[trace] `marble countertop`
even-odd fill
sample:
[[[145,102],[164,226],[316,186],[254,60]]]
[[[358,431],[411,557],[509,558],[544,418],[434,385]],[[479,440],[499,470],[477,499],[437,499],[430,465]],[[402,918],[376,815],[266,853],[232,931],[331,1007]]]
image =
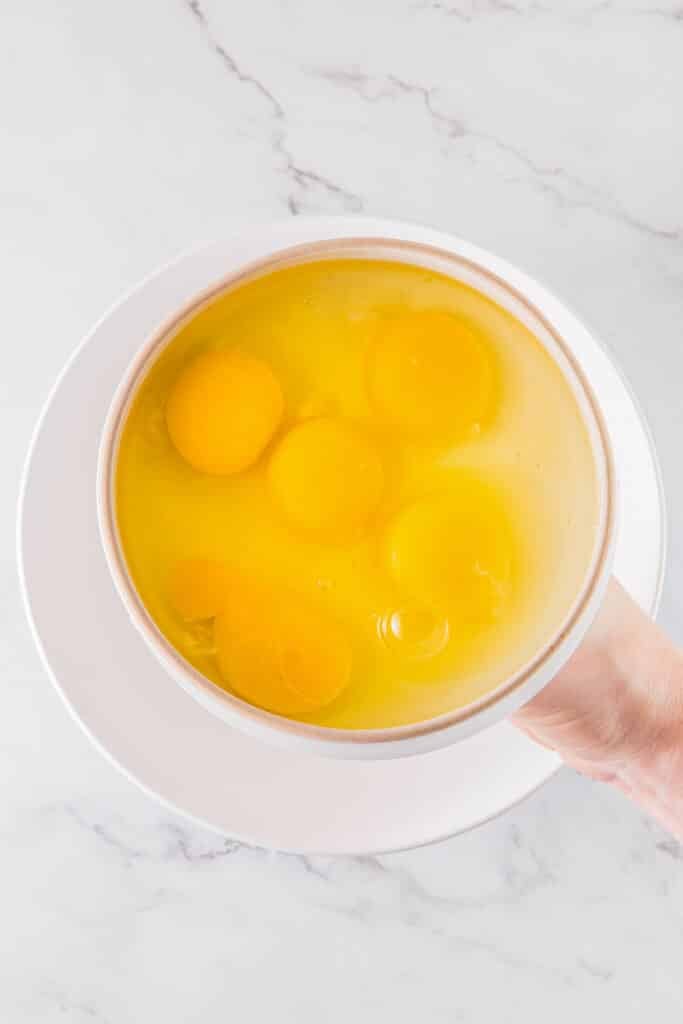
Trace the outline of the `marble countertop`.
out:
[[[680,439],[683,435],[683,133],[683,10],[679,0],[254,0],[121,0],[117,3],[37,0],[4,6],[0,16],[0,85],[3,141],[0,169],[0,264],[3,287],[2,462],[0,777],[0,1019],[15,1024],[259,1021],[472,1022],[679,1021],[683,1010],[683,851],[620,796],[565,771],[522,806],[477,831],[435,847],[382,858],[327,860],[269,854],[205,834],[151,802],[101,759],[65,711],[38,662],[20,606],[14,559],[14,497],[30,430],[54,377],[85,330],[121,292],[186,246],[227,233],[240,220],[354,211],[422,221],[466,237],[518,263],[562,295],[612,346],[647,411],[661,455],[672,527],[669,566],[661,620],[683,642],[683,561]]]

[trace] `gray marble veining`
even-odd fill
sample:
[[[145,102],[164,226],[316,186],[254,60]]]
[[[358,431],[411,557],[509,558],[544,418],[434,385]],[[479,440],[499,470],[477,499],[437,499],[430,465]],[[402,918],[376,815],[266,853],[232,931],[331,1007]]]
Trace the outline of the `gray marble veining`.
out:
[[[0,768],[3,798],[0,808],[0,1019],[20,1023],[222,1022],[229,1015],[249,1020],[486,1022],[606,1020],[680,1020],[682,1009],[683,877],[681,848],[618,795],[564,772],[524,805],[481,829],[442,845],[389,857],[337,860],[285,856],[253,849],[195,829],[140,795],[91,749],[50,688],[33,648],[18,600],[12,537],[16,484],[32,423],[58,369],[88,326],[118,294],[187,245],[226,233],[239,221],[286,215],[359,211],[425,221],[500,252],[555,288],[612,346],[647,410],[661,454],[673,531],[662,621],[683,642],[683,547],[676,528],[683,512],[680,463],[683,296],[683,136],[680,131],[683,84],[683,7],[679,3],[571,0],[380,0],[342,5],[320,0],[155,0],[98,5],[78,0],[56,5],[40,0],[0,12],[0,66],[5,144],[0,172],[0,262],[4,281],[3,453]]]

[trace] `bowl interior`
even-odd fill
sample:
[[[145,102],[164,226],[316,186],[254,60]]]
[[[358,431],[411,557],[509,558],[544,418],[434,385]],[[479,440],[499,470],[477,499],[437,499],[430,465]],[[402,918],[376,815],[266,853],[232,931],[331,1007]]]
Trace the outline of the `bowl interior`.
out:
[[[126,373],[114,397],[104,428],[98,467],[98,512],[105,553],[116,587],[135,626],[170,674],[189,692],[213,712],[233,723],[328,744],[383,744],[439,732],[471,719],[523,686],[539,673],[580,621],[591,598],[607,574],[615,524],[615,484],[610,442],[598,404],[569,344],[536,307],[501,278],[483,265],[447,251],[397,239],[359,238],[315,242],[277,251],[229,276],[200,295],[172,317],[146,342]],[[400,262],[436,271],[473,287],[513,315],[539,340],[560,368],[575,397],[590,437],[598,480],[599,512],[593,553],[581,587],[563,622],[530,662],[482,698],[456,710],[420,722],[381,729],[335,729],[284,718],[254,706],[214,684],[184,659],[161,633],[142,602],[130,577],[118,532],[114,500],[114,478],[121,431],[136,391],[146,372],[182,326],[218,296],[254,278],[297,263],[345,257]]]

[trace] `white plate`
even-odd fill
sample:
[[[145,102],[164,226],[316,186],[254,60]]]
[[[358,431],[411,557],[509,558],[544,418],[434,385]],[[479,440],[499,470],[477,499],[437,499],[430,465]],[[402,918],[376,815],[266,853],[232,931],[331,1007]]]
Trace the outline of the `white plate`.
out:
[[[459,833],[485,821],[524,798],[552,775],[559,761],[504,723],[446,750],[394,761],[354,762],[283,752],[242,734],[208,713],[164,673],[132,626],[111,581],[98,536],[95,500],[96,455],[102,424],[115,387],[136,350],[156,327],[191,297],[232,270],[269,250],[321,237],[396,236],[449,249],[476,261],[477,248],[425,228],[351,218],[294,222],[243,232],[238,237],[189,253],[142,284],[103,318],[69,361],[46,404],[31,444],[21,492],[18,541],[24,596],[32,628],[47,671],[72,713],[99,749],[130,778],[166,805],[221,833],[252,844],[305,853],[379,853],[420,845]],[[500,261],[495,269],[546,313],[560,331],[577,339],[574,349],[598,395],[613,439],[620,487],[620,530],[615,566],[618,577],[643,606],[654,612],[658,603],[664,562],[665,532],[661,484],[649,433],[626,385],[606,353],[560,302],[520,272]]]

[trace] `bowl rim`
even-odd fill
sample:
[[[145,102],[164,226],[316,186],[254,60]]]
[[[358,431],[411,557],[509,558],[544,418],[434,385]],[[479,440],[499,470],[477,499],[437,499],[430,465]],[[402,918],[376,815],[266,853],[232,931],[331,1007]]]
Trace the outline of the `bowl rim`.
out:
[[[119,595],[132,622],[158,660],[184,689],[215,713],[246,728],[323,745],[345,747],[382,746],[423,739],[467,723],[521,691],[557,655],[581,626],[609,571],[616,533],[616,480],[613,449],[603,414],[592,388],[570,345],[545,314],[506,278],[478,260],[441,246],[388,235],[331,236],[284,246],[276,244],[262,256],[245,262],[190,298],[149,335],[127,367],[114,394],[102,430],[97,463],[97,512],[101,539],[108,567]],[[340,250],[349,258],[359,258],[358,249],[388,249],[408,257],[397,261],[423,267],[409,255],[458,265],[487,279],[521,306],[543,327],[560,351],[590,412],[594,436],[598,438],[602,467],[599,477],[599,522],[591,558],[581,586],[558,629],[528,662],[490,691],[466,705],[414,723],[381,728],[353,729],[316,725],[284,717],[251,704],[210,680],[183,657],[158,628],[134,585],[122,547],[115,512],[114,486],[120,437],[131,404],[150,366],[183,326],[219,296],[265,274],[297,264],[340,257]],[[542,340],[538,339],[567,379],[568,373]],[[589,426],[584,408],[579,408],[582,419]],[[375,258],[391,260],[391,256],[381,255]],[[480,258],[489,255],[480,249]]]

